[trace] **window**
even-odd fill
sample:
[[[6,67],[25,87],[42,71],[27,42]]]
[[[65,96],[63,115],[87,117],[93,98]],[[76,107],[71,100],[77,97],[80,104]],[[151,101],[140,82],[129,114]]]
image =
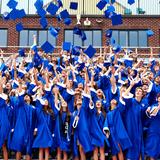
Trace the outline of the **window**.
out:
[[[20,32],[19,45],[22,46],[29,46],[33,45],[33,35],[36,35],[37,37],[37,45],[41,46],[45,41],[49,41],[51,44],[55,46],[56,44],[56,38],[55,38],[46,30],[33,30],[29,29],[31,30],[24,30]]]
[[[148,45],[148,39],[147,35],[146,30],[113,30],[112,37],[114,40],[115,38],[116,44],[118,44],[124,47],[147,47]]]
[[[102,46],[102,30],[84,30],[85,33],[87,38],[84,42],[82,41],[80,36],[78,35],[73,34],[73,30],[65,30],[65,32],[64,41],[69,42],[71,42],[73,45],[78,46],[86,46],[90,45],[97,46]]]
[[[2,47],[6,47],[7,45],[7,37],[8,39],[7,35],[8,35],[7,31],[8,33],[7,29],[0,29],[0,46]]]

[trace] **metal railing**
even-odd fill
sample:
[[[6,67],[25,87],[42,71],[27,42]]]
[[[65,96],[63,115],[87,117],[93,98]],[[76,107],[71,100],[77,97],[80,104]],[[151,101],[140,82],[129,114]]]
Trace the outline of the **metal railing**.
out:
[[[123,52],[124,54],[124,49],[128,49],[137,54],[139,58],[141,58],[146,57],[146,58],[150,56],[151,53],[153,53],[153,57],[160,59],[160,47],[123,47],[122,51],[120,52],[120,56]],[[2,48],[4,56],[7,57],[13,54],[18,53],[18,51],[21,47],[22,48],[26,49],[26,53],[28,53],[30,49],[30,46],[8,46],[4,48],[4,46],[0,46],[0,48]],[[110,54],[110,48],[105,46],[94,46],[94,47],[97,51],[96,55],[103,55],[104,53],[109,54]],[[62,47],[60,46],[56,46],[54,51],[53,55],[58,56],[62,49]],[[40,47],[41,46],[36,46],[40,49],[38,50],[41,50]],[[87,48],[87,45],[86,47],[82,47],[83,49]]]

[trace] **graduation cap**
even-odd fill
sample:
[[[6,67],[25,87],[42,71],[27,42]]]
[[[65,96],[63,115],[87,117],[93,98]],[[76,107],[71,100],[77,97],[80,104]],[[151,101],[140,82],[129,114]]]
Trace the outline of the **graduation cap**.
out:
[[[37,45],[33,45],[32,47],[31,45],[31,50],[33,50],[36,54],[38,51]]]
[[[34,4],[35,8],[38,10],[43,8],[43,0],[36,0],[36,2]]]
[[[17,9],[12,9],[10,13],[9,14],[10,19],[15,20],[18,18],[22,18],[26,16],[26,14],[24,10],[24,9],[19,10]]]
[[[97,3],[96,7],[100,9],[101,10],[103,10],[104,6],[105,7],[107,3],[105,0],[101,0]]]
[[[111,3],[114,4],[115,2],[115,0],[111,0]]]
[[[2,63],[0,67],[0,71],[1,71],[5,72],[7,69],[8,67],[4,64],[6,63]]]
[[[15,89],[19,87],[19,85],[18,81],[14,80],[13,85],[12,83],[12,88]]]
[[[81,29],[77,28],[79,27],[74,27],[73,32],[73,34],[80,35],[81,37],[82,33]]]
[[[19,32],[23,30],[23,24],[21,22],[17,24],[16,27],[16,31]]]
[[[106,18],[112,18],[113,15],[117,15],[116,14],[115,12],[109,12],[111,11],[107,9],[107,10],[104,11],[104,14]]]
[[[61,19],[65,19],[70,17],[68,12],[65,8],[65,10],[61,11],[60,14]]]
[[[44,52],[47,53],[52,53],[54,50],[54,48],[47,40],[41,47]]]
[[[71,2],[70,5],[70,9],[77,10],[78,6],[78,3],[76,2]]]
[[[131,58],[125,58],[124,61],[124,63],[127,69],[128,67],[132,68],[133,63],[133,59]]]
[[[104,62],[103,66],[106,67],[107,67],[111,66],[111,62],[107,61],[104,61]]]
[[[70,51],[71,49],[71,43],[69,42],[63,42],[63,50],[66,51]]]
[[[117,53],[121,51],[122,49],[120,45],[116,45],[118,46],[114,46],[113,49],[114,53]]]
[[[114,12],[115,11],[115,7],[112,5],[111,5],[107,7],[108,12]]]
[[[151,30],[147,30],[147,36],[150,37],[154,35],[154,32]]]
[[[30,72],[28,71],[33,68],[33,63],[30,62],[30,64],[29,62],[26,68],[26,72]]]
[[[24,70],[19,69],[18,72],[18,76],[19,78],[23,78],[26,73],[26,71]]]
[[[53,37],[57,37],[58,35],[58,30],[55,29],[57,28],[55,28],[51,26],[50,28],[49,26],[49,32]]]
[[[112,25],[119,25],[123,24],[122,18],[121,14],[116,14],[118,15],[114,15],[111,17],[112,23]]]
[[[55,30],[59,33],[61,29],[62,28],[59,27],[55,28]]]
[[[128,4],[132,5],[133,4],[135,3],[135,0],[128,0]]]
[[[87,39],[86,35],[84,31],[81,32],[81,37],[82,41],[85,41]]]
[[[58,6],[59,8],[64,6],[63,5],[63,4],[61,0],[57,0]]]
[[[110,41],[110,45],[113,46],[114,46],[116,42],[115,39],[111,38]]]
[[[80,51],[81,47],[79,46],[73,46],[72,49],[71,54],[74,55],[79,56],[80,55]]]
[[[23,48],[18,50],[19,56],[24,57],[25,55],[25,49]]]
[[[5,12],[2,14],[2,18],[5,20],[9,20],[10,16],[11,15],[7,12]]]
[[[23,9],[19,10],[18,11],[18,18],[22,18],[26,16],[25,10]]]
[[[51,15],[55,15],[59,8],[58,6],[53,3],[50,3],[46,10],[47,10],[47,13],[48,11]]]
[[[112,30],[110,29],[108,30],[106,30],[106,37],[111,38],[112,36]]]
[[[95,55],[96,51],[95,47],[94,49],[92,45],[87,46],[89,47],[83,52],[90,58],[91,58]]]
[[[85,63],[81,63],[77,68],[78,72],[82,71],[85,67]]]
[[[57,21],[60,22],[61,20],[61,19],[60,15],[56,15]]]
[[[71,22],[71,18],[66,18],[65,20],[64,18],[64,22],[66,25],[70,25],[72,21]]]
[[[42,8],[41,8],[37,10],[38,15],[41,17],[45,17],[46,13],[46,11]]]
[[[35,67],[39,67],[42,63],[42,59],[38,53],[36,51],[33,58],[33,66]]]
[[[13,0],[9,0],[9,3],[8,1],[7,6],[11,9],[15,9],[18,3],[17,1]]]
[[[40,20],[40,25],[41,25],[44,30],[48,25],[47,19],[44,17],[43,16]]]

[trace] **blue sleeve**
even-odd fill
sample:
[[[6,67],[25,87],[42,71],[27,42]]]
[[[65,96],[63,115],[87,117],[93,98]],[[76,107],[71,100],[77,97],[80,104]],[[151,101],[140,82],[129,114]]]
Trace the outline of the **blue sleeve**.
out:
[[[129,96],[127,97],[123,97],[123,99],[125,103],[125,107],[128,108],[132,107],[132,101],[133,97]]]
[[[91,90],[91,97],[94,104],[95,104],[98,99],[96,92],[95,92]]]
[[[88,109],[89,107],[90,99],[91,98],[87,97],[89,95],[86,96],[85,94],[83,97],[82,108]]]

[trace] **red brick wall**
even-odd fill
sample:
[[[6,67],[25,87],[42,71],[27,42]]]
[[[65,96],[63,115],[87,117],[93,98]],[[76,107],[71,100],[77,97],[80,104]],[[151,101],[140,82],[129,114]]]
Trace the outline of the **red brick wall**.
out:
[[[106,37],[104,36],[105,32],[105,30],[110,28],[113,29],[151,29],[155,32],[154,36],[150,37],[149,40],[149,46],[157,47],[160,46],[160,16],[154,16],[156,17],[150,16],[127,16],[123,17],[123,24],[118,26],[112,26],[111,21],[110,19],[107,19],[103,17],[88,16],[90,21],[93,23],[90,27],[85,27],[83,24],[85,17],[81,17],[81,28],[86,29],[102,29],[103,31],[103,45],[105,45],[106,41]],[[18,32],[16,32],[15,26],[17,22],[22,22],[24,26],[24,28],[41,28],[40,24],[39,23],[39,17],[35,16],[29,16],[20,20],[12,21],[14,20],[9,21],[5,21],[2,19],[0,19],[0,28],[7,28],[8,30],[8,46],[18,46],[19,44],[19,36]],[[64,29],[71,29],[75,26],[77,21],[75,16],[72,17],[72,24],[69,26],[65,26],[62,22],[58,23],[56,19],[57,18],[50,17],[48,16],[47,18],[50,25],[52,25],[55,27],[61,27],[61,30],[57,40],[57,45],[60,46],[64,38]],[[8,52],[17,52],[17,49],[12,48],[6,48],[5,51]],[[97,24],[96,19],[103,20],[102,23],[98,23]],[[158,50],[154,52],[158,52],[160,50]]]

